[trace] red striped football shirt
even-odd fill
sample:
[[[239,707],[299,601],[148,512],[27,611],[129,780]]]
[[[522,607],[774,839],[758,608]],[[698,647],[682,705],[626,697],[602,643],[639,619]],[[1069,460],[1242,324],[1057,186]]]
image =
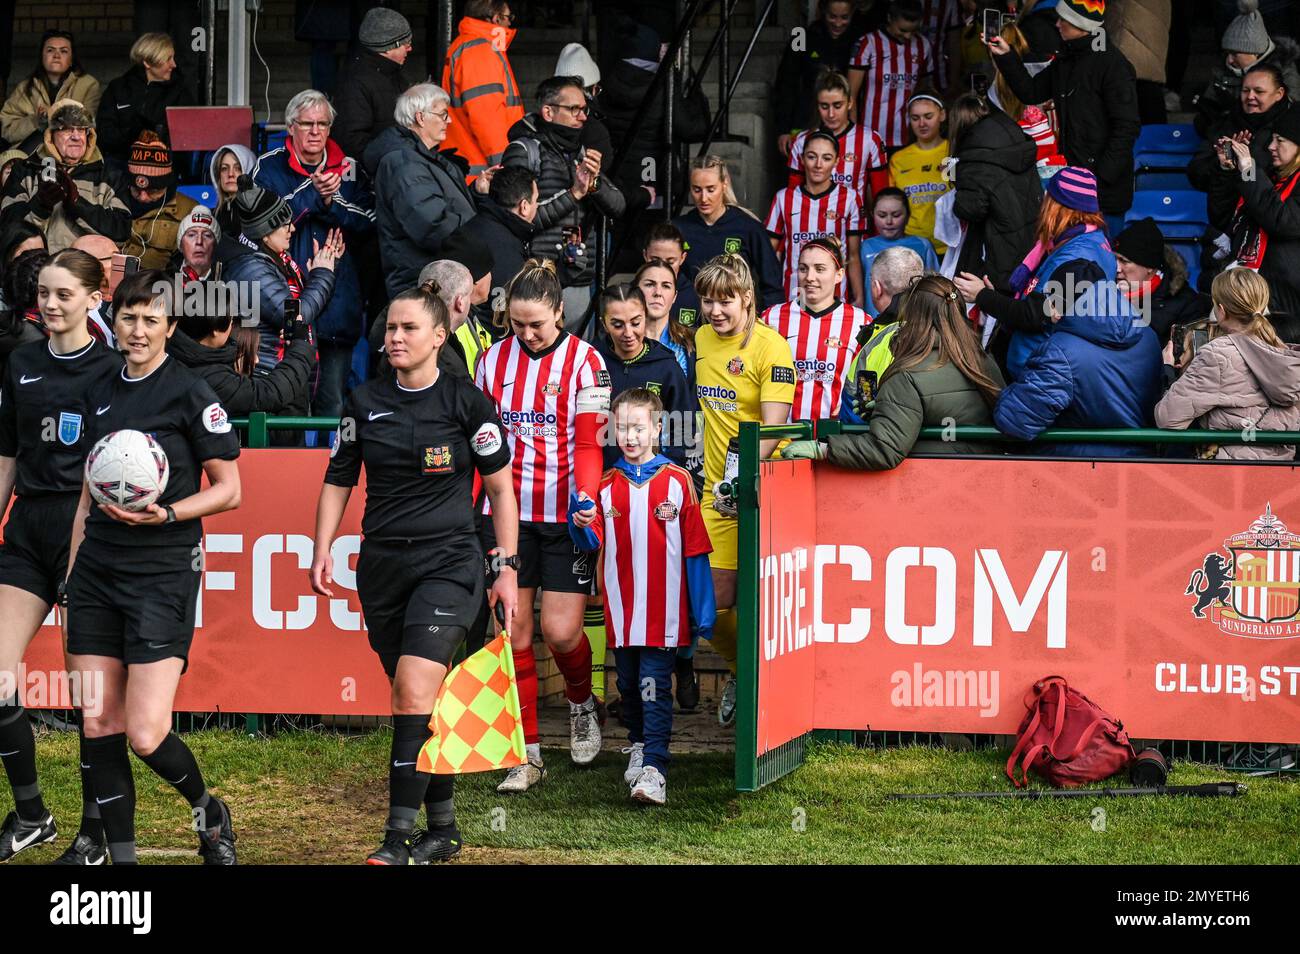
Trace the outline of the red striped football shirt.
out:
[[[675,465],[665,464],[649,480],[637,485],[619,467],[609,469],[602,478],[599,503],[603,522],[603,574],[606,626],[610,643],[616,647],[674,647],[689,644],[690,636],[686,558],[708,553],[712,550],[689,472]]]
[[[887,184],[887,160],[883,141],[875,131],[860,123],[852,123],[838,136],[839,158],[831,179],[836,183],[847,186],[854,191],[860,208],[867,208],[867,196],[877,188]],[[806,130],[797,136],[791,147],[788,168],[802,179],[802,156],[808,134]],[[872,172],[880,173],[873,184]]]
[[[862,231],[861,215],[856,195],[851,189],[836,184],[820,196],[810,196],[802,186],[788,187],[779,190],[774,199],[765,224],[769,233],[784,241],[783,278],[788,298],[793,299],[798,291],[798,257],[803,244],[815,238],[832,235],[838,239],[846,256],[849,234]],[[848,297],[847,270],[841,286],[841,297]]]
[[[879,132],[887,148],[904,145],[909,137],[905,105],[916,90],[921,77],[934,71],[934,59],[930,42],[918,34],[905,44],[896,41],[882,30],[864,36],[859,43],[849,67],[866,70],[859,94],[862,124]]]
[[[829,310],[819,313],[808,312],[793,300],[767,309],[762,320],[788,340],[794,359],[796,385],[789,421],[811,421],[838,417],[843,381],[861,328],[873,322],[865,311],[843,301],[836,301]]]
[[[948,32],[960,26],[959,5],[958,0],[922,0],[922,9],[921,32],[930,43],[933,50],[936,74],[936,85],[939,90],[947,92],[947,46]]]
[[[493,401],[506,431],[513,457],[513,482],[519,502],[520,521],[565,523],[570,492],[578,492],[574,472],[578,392],[588,388],[609,388],[609,377],[602,358],[588,342],[564,333],[555,346],[535,356],[513,335],[491,346],[479,361],[475,378],[476,385]]]

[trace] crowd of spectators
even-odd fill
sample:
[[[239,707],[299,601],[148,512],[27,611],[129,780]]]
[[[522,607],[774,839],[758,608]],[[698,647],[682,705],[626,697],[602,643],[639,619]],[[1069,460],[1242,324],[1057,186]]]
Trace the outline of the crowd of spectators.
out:
[[[398,10],[378,6],[352,22],[340,70],[337,22],[304,13],[295,34],[312,45],[313,84],[285,104],[286,142],[259,156],[237,142],[215,151],[204,165],[216,199],[204,207],[180,192],[166,109],[195,102],[168,33],[146,32],[131,46],[129,69],[104,85],[83,70],[71,32],[47,30],[33,72],[12,88],[0,111],[0,354],[41,331],[31,286],[32,262],[75,244],[97,256],[105,270],[104,335],[117,273],[133,266],[168,270],[185,286],[215,285],[227,307],[186,317],[172,346],[180,359],[201,369],[236,414],[252,410],[337,417],[350,388],[382,368],[377,324],[389,300],[434,273],[448,293],[457,352],[468,362],[508,330],[495,297],[531,256],[554,261],[564,292],[565,330],[594,338],[611,369],[622,363],[631,387],[646,366],[671,361],[693,383],[695,331],[707,321],[694,279],[720,255],[742,256],[754,281],[757,314],[795,300],[814,333],[834,338],[808,303],[807,245],[833,237],[834,304],[862,311],[844,358],[822,358],[838,382],[831,416],[881,425],[871,444],[830,454],[871,467],[897,464],[922,426],[950,416],[1029,440],[1052,426],[1102,427],[1294,424],[1294,324],[1300,302],[1300,83],[1289,25],[1251,0],[1212,7],[1222,22],[1221,55],[1207,88],[1183,101],[1187,26],[1168,0],[819,0],[802,39],[783,56],[772,87],[773,149],[787,180],[752,210],[738,200],[727,160],[703,154],[683,169],[689,205],[678,210],[642,170],[675,161],[675,143],[705,136],[709,110],[700,86],[675,89],[673,140],[665,138],[661,70],[671,35],[651,17],[619,14],[616,52],[597,58],[576,42],[559,49],[555,72],[534,91],[521,91],[509,59],[517,18],[508,0],[469,0],[434,81],[411,83],[412,26]],[[1189,186],[1206,194],[1208,226],[1198,281],[1152,219],[1134,219],[1134,145],[1142,128],[1187,107],[1203,140],[1186,170]],[[604,290],[594,284],[601,221],[643,255]],[[1064,454],[1147,453],[1134,444],[1053,447]],[[1215,404],[1198,390],[1224,389],[1228,374],[1248,400]]]

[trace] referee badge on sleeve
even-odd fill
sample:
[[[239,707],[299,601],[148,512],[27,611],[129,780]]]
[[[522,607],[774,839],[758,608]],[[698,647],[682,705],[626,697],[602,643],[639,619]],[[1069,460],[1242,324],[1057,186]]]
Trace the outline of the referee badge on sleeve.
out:
[[[231,426],[227,413],[219,402],[214,402],[205,408],[201,415],[205,429],[214,434],[223,434],[231,432]]]
[[[502,438],[500,430],[496,424],[491,422],[484,422],[471,438],[471,446],[475,456],[486,457],[499,451],[502,446]]]

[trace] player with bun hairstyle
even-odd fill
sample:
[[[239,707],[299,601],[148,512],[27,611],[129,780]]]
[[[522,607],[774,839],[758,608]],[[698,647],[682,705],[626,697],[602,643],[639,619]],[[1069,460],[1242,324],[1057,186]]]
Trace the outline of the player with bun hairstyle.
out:
[[[69,670],[81,672],[105,687],[99,712],[83,711],[84,752],[113,864],[135,864],[134,785],[127,744],[155,774],[172,785],[190,804],[205,864],[236,864],[235,838],[227,805],[208,791],[193,753],[171,729],[175,692],[188,660],[202,569],[202,518],[240,506],[239,444],[225,411],[210,387],[166,352],[165,343],[175,329],[180,302],[172,302],[173,284],[164,272],[147,269],[126,277],[114,292],[114,332],[127,360],[124,368],[92,388],[88,419],[94,441],[118,430],[133,429],[149,434],[166,454],[171,474],[156,503],[134,513],[109,505],[93,506],[89,486],[84,484],[71,535],[65,621]],[[203,474],[210,486],[200,488]]]
[[[93,338],[87,325],[88,312],[99,305],[102,271],[98,260],[85,252],[69,249],[53,256],[38,273],[37,304],[48,337],[14,349],[0,384],[0,512],[7,506],[11,492],[15,497],[0,546],[0,674],[16,673],[27,647],[54,604],[67,573],[69,540],[82,484],[82,462],[90,447],[87,397],[94,384],[121,368],[121,357]],[[34,735],[16,690],[0,700],[0,753],[16,802],[0,829],[0,862],[27,848],[55,839],[56,823],[42,801],[36,772]],[[57,864],[100,864],[106,857],[103,832],[89,779],[82,770],[83,814],[80,832]],[[57,422],[57,432],[50,434],[51,422]]]
[[[711,564],[718,611],[713,645],[730,666],[733,675],[724,688],[719,713],[721,723],[730,724],[735,714],[736,628],[735,611],[738,542],[735,497],[720,491],[735,475],[728,466],[729,446],[738,437],[741,421],[781,424],[787,422],[797,381],[790,347],[780,333],[757,320],[755,282],[744,257],[724,254],[707,263],[694,281],[707,325],[696,334],[696,386],[704,423],[704,458],[705,492],[700,504],[713,548]],[[761,457],[771,457],[779,441],[767,439],[760,444]]]
[[[839,293],[845,269],[844,253],[838,241],[831,235],[806,242],[801,249],[798,264],[799,295],[797,299],[769,309],[761,319],[786,339],[794,356],[796,383],[790,420],[812,421],[839,416],[841,388],[859,333],[872,320],[863,310],[842,300]]]
[[[526,764],[512,768],[497,791],[522,792],[545,778],[537,722],[537,678],[532,646],[534,602],[541,587],[541,633],[563,677],[570,708],[571,757],[576,764],[589,764],[600,751],[601,734],[591,675],[592,653],[583,629],[584,609],[596,572],[590,554],[576,546],[574,536],[584,536],[596,517],[595,502],[602,472],[602,454],[598,436],[607,419],[610,397],[610,376],[596,348],[563,330],[562,292],[553,262],[530,259],[508,285],[505,297],[511,336],[493,345],[479,361],[475,382],[498,408],[513,459],[512,475],[519,502],[518,578],[519,606],[511,636],[528,756]]]
[[[484,593],[483,555],[475,529],[472,483],[478,473],[491,503],[497,538],[507,553],[515,553],[518,524],[509,453],[495,408],[467,378],[440,371],[437,360],[451,333],[450,316],[434,281],[396,295],[387,310],[384,347],[394,373],[367,381],[348,395],[318,503],[311,585],[318,594],[334,597],[332,546],[351,493],[365,467],[366,499],[355,581],[370,640],[391,682],[394,731],[389,761],[389,809],[382,844],[366,861],[372,865],[419,864],[452,858],[462,848],[453,805],[453,777],[415,771],[439,689],[456,652],[479,617]],[[514,568],[502,565],[487,599],[501,605],[507,627],[511,626],[517,597]],[[428,831],[414,829],[421,802],[426,808]]]

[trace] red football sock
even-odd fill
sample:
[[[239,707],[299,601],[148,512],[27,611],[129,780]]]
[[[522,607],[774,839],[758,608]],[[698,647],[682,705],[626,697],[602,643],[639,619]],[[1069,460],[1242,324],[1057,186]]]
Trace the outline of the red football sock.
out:
[[[591,663],[592,657],[590,642],[585,638],[580,639],[573,649],[564,654],[552,647],[551,652],[557,666],[565,680],[565,695],[569,702],[577,704],[585,703],[592,695]]]
[[[537,716],[538,683],[535,658],[531,645],[525,650],[512,649],[512,653],[521,708],[521,716],[526,744],[537,744],[540,739]]]

